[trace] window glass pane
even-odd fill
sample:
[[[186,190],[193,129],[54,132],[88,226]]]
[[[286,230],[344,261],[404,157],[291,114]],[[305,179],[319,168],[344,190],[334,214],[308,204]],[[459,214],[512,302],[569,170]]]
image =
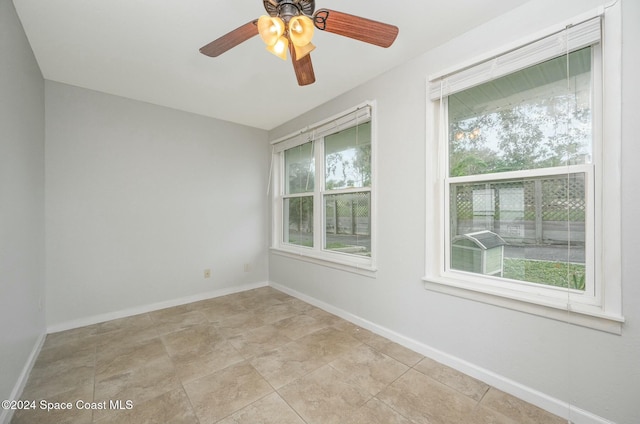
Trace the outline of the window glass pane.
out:
[[[284,217],[284,227],[283,241],[286,243],[309,247],[313,247],[313,196],[305,196],[303,197],[285,198],[283,207]]]
[[[325,137],[324,141],[325,155],[325,186],[327,190],[339,189],[353,187],[371,187],[371,124],[367,122]]]
[[[590,163],[592,154],[591,67],[591,47],[570,53],[567,66],[567,56],[560,57],[449,96],[448,101],[449,133],[449,175],[453,177],[480,174]]]
[[[289,149],[284,152],[285,160],[285,194],[292,194],[310,192],[314,191],[314,177],[315,169],[313,149],[313,143],[309,142],[293,148]]]
[[[325,207],[325,249],[340,252],[371,257],[371,247],[370,192],[329,195],[324,195]]]
[[[459,270],[548,285],[567,287],[584,290],[585,280],[585,219],[586,209],[585,186],[585,173],[575,173],[518,180],[472,183],[451,184],[451,216],[451,268]]]

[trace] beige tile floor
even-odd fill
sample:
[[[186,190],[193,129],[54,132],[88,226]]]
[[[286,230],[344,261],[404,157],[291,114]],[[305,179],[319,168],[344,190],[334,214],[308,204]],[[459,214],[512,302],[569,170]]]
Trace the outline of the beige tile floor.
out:
[[[319,309],[269,287],[249,291],[48,335],[21,398],[36,401],[36,409],[17,411],[11,423],[76,423],[287,424],[481,424],[521,424],[566,423],[562,419]],[[71,403],[71,409],[41,410],[42,401],[62,404]],[[88,409],[79,408],[78,401],[87,403]],[[123,409],[111,408],[119,400]]]

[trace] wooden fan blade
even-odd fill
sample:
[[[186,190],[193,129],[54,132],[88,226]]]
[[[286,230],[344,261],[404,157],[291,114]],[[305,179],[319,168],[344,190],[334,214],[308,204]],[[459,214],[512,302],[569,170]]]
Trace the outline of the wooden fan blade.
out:
[[[399,30],[396,26],[328,9],[319,9],[313,16],[314,26],[320,30],[330,32],[382,47],[388,47],[392,45],[398,34]]]
[[[257,20],[252,21],[247,23],[224,35],[210,43],[200,48],[199,51],[203,54],[212,57],[216,57],[258,34]]]
[[[289,43],[289,50],[297,80],[299,85],[302,86],[313,84],[315,81],[315,76],[311,60],[310,53],[298,60],[296,57],[295,49],[293,43]]]

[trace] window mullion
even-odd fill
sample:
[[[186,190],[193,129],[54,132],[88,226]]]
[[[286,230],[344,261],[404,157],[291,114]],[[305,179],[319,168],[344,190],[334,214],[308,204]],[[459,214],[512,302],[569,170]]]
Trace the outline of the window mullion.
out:
[[[322,195],[341,194],[361,193],[364,192],[372,192],[371,187],[349,187],[351,188],[340,189],[328,190],[324,190]]]
[[[303,193],[286,194],[281,196],[283,200],[284,199],[289,199],[305,197],[309,197],[314,195],[314,193],[312,192],[301,192]]]
[[[475,183],[512,180],[535,177],[539,177],[591,172],[592,164],[582,164],[580,165],[568,165],[565,167],[530,169],[526,170],[486,174],[481,174],[459,177],[445,177],[447,184],[464,183]]]

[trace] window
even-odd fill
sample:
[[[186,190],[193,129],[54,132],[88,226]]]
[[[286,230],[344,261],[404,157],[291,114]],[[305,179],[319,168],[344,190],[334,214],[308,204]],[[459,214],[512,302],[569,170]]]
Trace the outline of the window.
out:
[[[441,237],[428,257],[427,288],[443,291],[548,316],[553,309],[574,311],[621,322],[619,291],[619,266],[609,262],[603,245],[611,245],[619,234],[616,221],[608,221],[605,217],[619,217],[619,200],[606,192],[619,193],[616,174],[618,170],[611,167],[619,145],[618,131],[603,114],[604,103],[615,104],[615,93],[605,100],[603,84],[616,85],[603,79],[604,66],[600,17],[596,17],[467,68],[430,80],[430,104],[434,125],[439,125],[439,175],[433,176],[440,181],[441,213],[430,217]],[[619,325],[604,323],[604,329],[619,329]],[[614,301],[605,300],[604,291],[614,297]],[[594,320],[588,318],[582,322],[592,326]]]
[[[448,199],[448,269],[485,274],[479,266],[482,259],[492,251],[501,257],[502,266],[495,276],[534,284],[569,288],[585,293],[593,293],[592,272],[586,268],[586,248],[592,235],[585,225],[594,209],[593,196],[587,196],[587,192],[593,185],[593,133],[592,104],[593,94],[591,66],[591,46],[462,91],[450,95],[446,101],[448,124],[448,174],[445,181]],[[484,230],[497,235],[499,245],[492,249],[470,243],[466,235]]]
[[[313,217],[315,167],[313,153],[313,143],[309,142],[284,151],[285,173],[285,192],[283,196],[284,226],[284,242],[288,244],[313,247],[314,222]]]
[[[275,174],[273,246],[280,254],[291,254],[308,259],[371,271],[373,267],[373,202],[373,144],[371,114],[372,105],[367,103],[284,139],[274,143],[274,163],[280,171]]]

